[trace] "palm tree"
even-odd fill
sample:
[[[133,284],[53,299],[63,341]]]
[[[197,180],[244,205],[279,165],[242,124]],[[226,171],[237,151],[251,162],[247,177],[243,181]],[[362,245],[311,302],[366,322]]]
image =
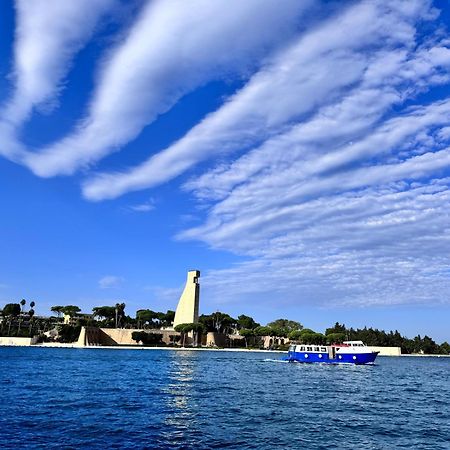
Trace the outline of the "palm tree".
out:
[[[29,317],[29,332],[31,338],[31,336],[32,327],[33,321],[32,320],[35,312],[32,308],[35,304],[35,302],[31,302],[30,304],[31,308],[28,313]]]
[[[20,335],[21,324],[23,320],[22,316],[24,307],[26,303],[26,300],[24,299],[23,298],[20,302],[21,308],[19,317],[18,322],[18,335]]]

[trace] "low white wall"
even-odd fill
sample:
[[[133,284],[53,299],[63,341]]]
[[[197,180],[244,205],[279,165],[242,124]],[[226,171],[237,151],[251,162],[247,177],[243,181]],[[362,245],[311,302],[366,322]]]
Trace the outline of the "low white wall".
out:
[[[139,329],[130,329],[108,328],[100,328],[99,330],[111,340],[112,340],[112,343],[102,341],[100,345],[112,345],[116,344],[123,345],[137,345],[136,341],[132,340],[132,333],[135,331],[144,331],[149,333],[162,334],[162,341],[169,345],[170,341],[170,335],[180,335],[180,333],[172,330],[146,329],[145,330]],[[90,345],[89,339],[85,339],[86,344]]]
[[[22,337],[0,337],[0,345],[3,346],[30,346],[32,343],[32,338]]]
[[[378,351],[380,356],[400,356],[401,354],[401,348],[399,347],[388,347],[378,346],[380,347],[374,346],[370,346],[370,348],[374,351]]]

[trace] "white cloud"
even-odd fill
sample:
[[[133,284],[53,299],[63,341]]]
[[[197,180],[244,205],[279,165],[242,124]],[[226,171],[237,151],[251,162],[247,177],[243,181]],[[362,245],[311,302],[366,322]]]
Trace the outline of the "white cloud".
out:
[[[381,305],[411,303],[449,303],[447,293],[450,287],[447,255],[450,242],[447,207],[450,196],[450,180],[444,177],[450,166],[449,136],[447,130],[450,120],[450,100],[438,101],[427,106],[408,108],[394,115],[382,116],[390,105],[412,99],[415,92],[404,79],[412,80],[414,89],[436,75],[441,69],[433,63],[418,64],[424,54],[441,46],[420,50],[411,59],[397,52],[390,53],[391,68],[381,77],[374,77],[377,59],[369,67],[361,85],[319,110],[316,114],[228,164],[223,164],[188,183],[186,188],[193,191],[208,209],[206,223],[179,234],[181,238],[201,240],[216,248],[251,257],[251,261],[239,264],[230,269],[212,271],[202,279],[209,296],[219,302],[241,301],[258,296],[261,302],[273,303],[274,297],[288,303],[308,303],[324,305]],[[391,71],[397,75],[391,83],[382,80]],[[419,72],[407,68],[422,66]]]
[[[103,277],[98,281],[99,288],[103,289],[107,289],[118,288],[123,283],[124,279],[123,277],[111,275],[107,275]]]
[[[205,216],[204,222],[179,234],[179,239],[196,239],[211,246],[246,257],[246,261],[228,269],[211,271],[203,276],[202,289],[207,292],[211,302],[222,303],[258,298],[260,302],[300,303],[361,306],[374,305],[448,303],[450,284],[448,267],[450,179],[446,177],[450,163],[450,100],[442,100],[423,106],[414,105],[415,99],[434,86],[449,83],[450,52],[447,42],[437,36],[417,42],[415,24],[425,17],[428,5],[421,2],[394,2],[392,11],[386,3],[363,2],[301,37],[298,42],[270,62],[216,112],[211,114],[180,140],[142,165],[123,173],[101,174],[85,184],[84,195],[91,200],[111,198],[129,191],[159,184],[179,174],[206,158],[222,153],[241,152],[235,161],[229,159],[185,184],[185,188],[200,200]],[[323,78],[334,64],[341,78]],[[348,17],[349,25],[343,28],[343,17]],[[367,14],[353,14],[358,8]]]
[[[448,206],[450,198],[450,100],[435,98],[444,92],[438,89],[429,97],[427,91],[450,82],[450,42],[442,30],[433,30],[436,14],[428,2],[413,0],[351,2],[331,17],[321,17],[304,32],[301,20],[311,3],[267,1],[230,2],[178,1],[148,3],[126,37],[105,58],[87,115],[69,136],[36,154],[28,153],[23,161],[42,177],[71,172],[99,160],[134,139],[146,125],[172,107],[183,95],[209,81],[231,75],[249,78],[244,86],[179,140],[141,164],[122,172],[100,173],[87,180],[82,190],[87,199],[100,200],[164,183],[207,159],[222,156],[216,166],[196,174],[182,187],[201,203],[189,228],[179,233],[179,239],[197,239],[214,248],[242,255],[246,261],[227,269],[210,271],[202,279],[202,287],[215,302],[240,301],[257,296],[260,301],[299,302],[326,305],[336,304],[358,306],[415,303],[450,303],[449,253],[450,235]],[[42,76],[45,83],[37,85],[11,117],[24,118],[33,107],[55,97],[63,75],[57,69]],[[10,141],[11,158],[20,154],[15,120],[0,123],[0,134]],[[110,275],[98,281],[101,288],[117,287],[124,279]],[[139,213],[154,207],[153,200],[127,207]],[[162,289],[157,297],[172,298],[175,291]],[[67,67],[69,59],[58,56],[58,67]],[[274,41],[274,29],[284,26]],[[426,39],[421,27],[426,20]],[[39,75],[39,63],[33,70]]]
[[[131,210],[137,212],[147,212],[151,211],[155,209],[155,201],[152,199],[149,200],[140,204],[132,205],[128,208]]]
[[[236,227],[226,235],[222,234],[220,225],[213,233],[200,234],[196,237],[216,246],[252,256],[252,261],[239,264],[230,269],[212,271],[203,277],[203,285],[212,301],[231,302],[254,297],[273,305],[274,299],[285,302],[321,305],[387,305],[410,303],[433,304],[449,302],[448,292],[450,285],[448,265],[448,250],[450,242],[447,207],[450,196],[450,178],[423,183],[411,184],[402,183],[378,186],[360,191],[337,195],[319,196],[301,204],[278,207],[279,214],[269,222],[265,216],[248,225],[249,216],[235,217]]]
[[[71,60],[90,38],[100,18],[115,4],[115,0],[83,0],[71,1],[49,0],[16,0],[16,21],[13,77],[15,85],[13,96],[3,108],[0,115],[0,134],[2,141],[0,153],[15,160],[23,157],[26,153],[16,137],[17,130],[29,117],[35,107],[55,100],[61,88],[61,83],[69,68]]]
[[[24,162],[38,175],[47,176],[72,173],[78,168],[93,162],[118,149],[138,135],[143,127],[171,108],[181,96],[210,80],[233,73],[243,74],[255,65],[268,49],[272,48],[292,34],[297,26],[299,17],[311,5],[310,1],[285,0],[282,9],[276,0],[259,1],[219,0],[212,2],[208,0],[174,0],[169,2],[158,0],[148,4],[124,41],[111,54],[103,66],[96,91],[90,105],[89,113],[72,134],[38,153],[28,155]]]
[[[88,199],[97,200],[116,197],[124,193],[158,185],[178,175],[204,159],[223,153],[244,149],[279,132],[291,122],[311,113],[319,106],[332,102],[342,94],[342,90],[359,83],[364,79],[368,89],[394,75],[402,81],[410,75],[397,76],[395,71],[408,50],[413,48],[415,30],[412,25],[421,16],[428,16],[425,2],[411,2],[406,10],[403,3],[394,3],[387,7],[385,2],[363,2],[357,4],[301,37],[292,45],[278,55],[250,79],[246,86],[217,111],[211,114],[175,144],[153,156],[143,164],[124,172],[99,174],[84,184],[83,193]],[[385,107],[396,101],[391,99]]]
[[[113,5],[114,0],[78,0],[74,2],[66,2],[58,0],[18,0],[16,3],[17,21],[15,43],[15,66],[14,77],[16,81],[16,90],[13,98],[6,108],[5,115],[10,122],[17,124],[25,120],[33,107],[39,105],[57,95],[60,83],[67,71],[71,60],[74,55],[90,38],[99,18]]]

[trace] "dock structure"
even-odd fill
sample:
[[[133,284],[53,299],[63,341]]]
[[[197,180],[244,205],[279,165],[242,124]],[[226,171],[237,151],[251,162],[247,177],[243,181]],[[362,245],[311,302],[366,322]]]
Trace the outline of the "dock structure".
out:
[[[180,324],[187,323],[197,323],[199,316],[199,307],[200,285],[199,283],[200,271],[196,270],[192,270],[187,272],[187,280],[183,291],[177,306],[173,326],[174,327]]]

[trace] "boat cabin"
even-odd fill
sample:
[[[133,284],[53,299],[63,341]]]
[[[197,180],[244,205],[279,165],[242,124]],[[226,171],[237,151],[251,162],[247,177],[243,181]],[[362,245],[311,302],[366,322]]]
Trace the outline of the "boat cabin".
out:
[[[366,347],[366,345],[362,342],[364,341],[344,341],[343,344],[352,347]]]
[[[289,347],[289,351],[294,352],[300,352],[319,353],[325,353],[328,351],[327,347],[323,346],[311,345],[292,345]]]

